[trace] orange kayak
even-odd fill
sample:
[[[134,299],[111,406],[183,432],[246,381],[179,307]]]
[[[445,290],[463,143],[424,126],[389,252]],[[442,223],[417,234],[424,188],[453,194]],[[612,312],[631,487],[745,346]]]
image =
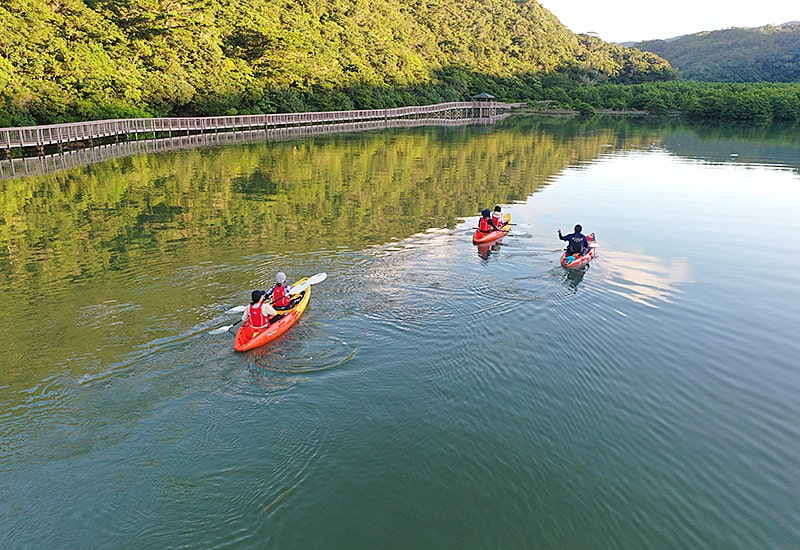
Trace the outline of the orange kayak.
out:
[[[510,230],[511,218],[510,214],[507,213],[503,215],[504,225],[502,230],[483,231],[476,229],[473,236],[473,244],[481,244],[496,241],[506,236]]]
[[[304,313],[310,301],[311,286],[308,286],[300,295],[302,299],[288,310],[279,310],[279,314],[271,318],[269,326],[265,328],[255,329],[247,324],[243,324],[237,332],[234,342],[234,350],[239,351],[247,351],[264,345],[278,338],[290,329]],[[308,278],[303,278],[294,283],[293,288],[305,282]]]
[[[571,255],[567,255],[566,251],[562,254],[560,262],[563,267],[571,269],[583,267],[583,266],[588,264],[596,255],[596,241],[595,234],[593,233],[586,236],[589,244],[588,252],[584,254]]]

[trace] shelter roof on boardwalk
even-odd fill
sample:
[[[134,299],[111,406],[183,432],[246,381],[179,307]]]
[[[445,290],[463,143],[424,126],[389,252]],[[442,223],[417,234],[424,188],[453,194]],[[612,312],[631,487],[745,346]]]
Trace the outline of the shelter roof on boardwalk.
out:
[[[473,96],[472,97],[473,100],[487,100],[494,99],[494,96],[491,95],[487,93],[483,92],[484,93],[480,93]]]

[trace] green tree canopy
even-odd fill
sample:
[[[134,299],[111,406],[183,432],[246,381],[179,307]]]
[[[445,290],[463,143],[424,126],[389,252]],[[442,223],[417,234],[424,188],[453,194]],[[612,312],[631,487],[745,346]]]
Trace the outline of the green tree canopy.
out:
[[[5,0],[0,6],[0,126],[134,116],[211,115],[319,109],[367,108],[463,99],[488,88],[500,99],[510,100],[535,97],[542,78],[561,73],[576,82],[611,82],[632,83],[675,78],[675,73],[665,61],[652,54],[608,44],[592,36],[573,34],[535,0],[409,0],[322,0],[226,2],[222,0],[63,0],[47,3],[32,0]]]

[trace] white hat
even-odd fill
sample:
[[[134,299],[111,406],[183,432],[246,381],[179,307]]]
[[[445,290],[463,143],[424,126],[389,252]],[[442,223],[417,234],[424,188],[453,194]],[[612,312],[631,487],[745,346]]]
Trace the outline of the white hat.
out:
[[[281,272],[278,272],[276,276],[276,281],[279,283],[283,283],[286,281],[286,277],[285,273]]]

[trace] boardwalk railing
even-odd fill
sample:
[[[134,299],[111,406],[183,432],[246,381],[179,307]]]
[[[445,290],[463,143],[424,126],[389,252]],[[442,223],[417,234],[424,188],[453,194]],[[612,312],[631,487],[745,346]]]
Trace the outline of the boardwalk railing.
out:
[[[60,152],[72,148],[93,147],[97,142],[104,143],[145,139],[157,139],[185,135],[303,126],[403,119],[437,119],[490,118],[513,107],[509,104],[495,102],[473,101],[384,109],[363,110],[207,117],[154,118],[108,120],[13,128],[0,128],[0,148],[10,160],[13,156],[13,150],[19,149],[23,157],[31,154],[41,156],[53,151]]]
[[[0,160],[0,180],[25,176],[44,174],[124,157],[200,147],[289,140],[310,136],[380,129],[432,125],[446,126],[489,125],[511,115],[507,110],[491,117],[461,118],[405,118],[352,122],[333,124],[286,126],[264,129],[190,134],[164,138],[113,142],[82,148],[75,148],[52,154]]]

